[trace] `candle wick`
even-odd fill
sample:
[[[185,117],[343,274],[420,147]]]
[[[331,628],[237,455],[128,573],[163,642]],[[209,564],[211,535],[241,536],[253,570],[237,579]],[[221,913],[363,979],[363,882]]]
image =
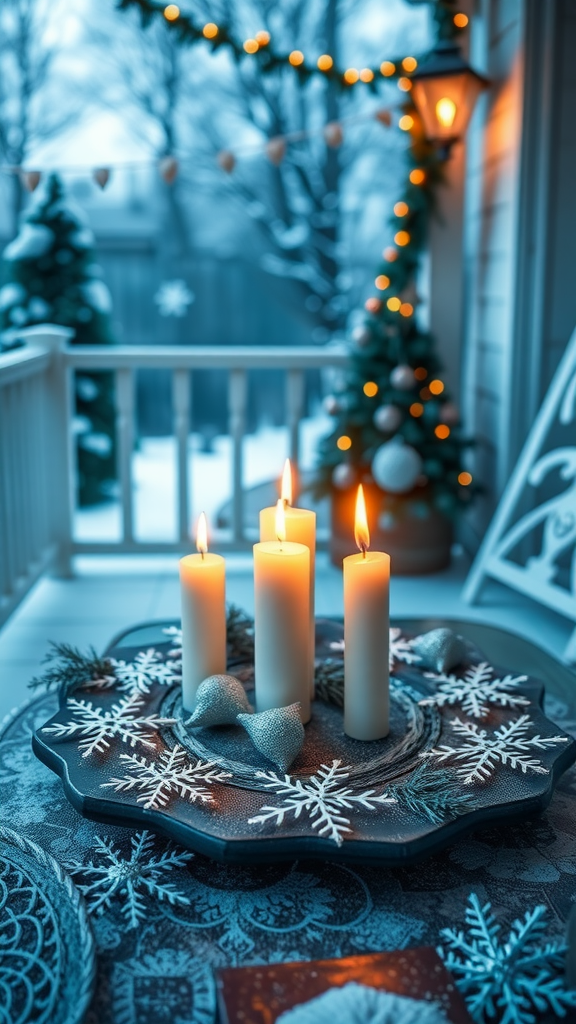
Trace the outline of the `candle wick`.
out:
[[[201,553],[201,557],[202,561],[204,561],[205,555],[205,553],[202,549]]]
[[[283,503],[285,508],[289,506],[290,504],[290,502],[288,498],[283,498]]]
[[[363,559],[366,559],[367,546],[364,544],[362,544],[361,547],[362,555]]]

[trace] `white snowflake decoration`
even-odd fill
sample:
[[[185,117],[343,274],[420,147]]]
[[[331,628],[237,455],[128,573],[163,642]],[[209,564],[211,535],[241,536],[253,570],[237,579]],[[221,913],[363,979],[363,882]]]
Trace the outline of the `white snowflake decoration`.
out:
[[[410,664],[420,663],[421,657],[413,651],[413,647],[418,638],[409,639],[402,636],[402,632],[400,628],[396,627],[390,627],[389,655],[389,667],[392,671],[394,664],[394,660]]]
[[[515,920],[505,943],[497,936],[500,929],[488,903],[482,908],[477,895],[472,893],[466,911],[467,933],[450,928],[444,929],[440,933],[447,946],[447,952],[441,946],[437,951],[455,978],[473,1018],[479,1024],[497,1018],[504,1024],[533,1024],[547,1008],[556,1018],[567,1017],[567,1007],[576,1007],[576,991],[563,988],[562,976],[565,963],[566,947],[559,941],[545,941],[545,905],[526,912],[524,920]]]
[[[168,805],[172,793],[176,793],[191,803],[199,802],[205,804],[214,802],[212,794],[207,787],[230,778],[231,774],[218,769],[216,762],[203,762],[198,759],[195,765],[191,763],[185,750],[176,744],[173,749],[161,752],[157,760],[149,763],[142,757],[121,753],[120,758],[131,769],[121,778],[113,777],[110,782],[101,784],[101,788],[112,788],[116,792],[137,792],[137,802],[143,804],[144,809],[163,808]]]
[[[175,279],[162,282],[154,297],[154,301],[158,308],[160,315],[164,317],[176,317],[180,318],[186,316],[189,306],[194,302],[195,298],[194,293],[190,291],[186,283],[183,279]]]
[[[279,827],[286,816],[292,813],[297,820],[304,811],[312,821],[312,828],[317,829],[319,835],[328,837],[340,847],[346,833],[351,833],[350,818],[343,814],[343,810],[353,810],[361,807],[367,810],[374,810],[377,806],[395,804],[396,800],[385,793],[376,796],[373,789],[358,794],[342,784],[349,775],[349,766],[340,767],[342,761],[334,760],[331,766],[322,765],[317,773],[304,782],[286,775],[282,779],[274,772],[256,771],[255,777],[266,780],[265,788],[275,790],[276,795],[285,797],[281,806],[263,806],[260,813],[249,820],[248,824],[263,824],[271,820]]]
[[[421,657],[412,650],[417,638],[410,639],[402,636],[402,630],[398,627],[390,627],[389,634],[389,670],[392,671],[396,660],[409,664],[414,664],[421,661]],[[342,638],[341,640],[330,642],[330,648],[335,651],[341,652],[345,652],[345,643]]]
[[[163,633],[169,637],[174,645],[172,649],[168,651],[168,656],[175,658],[182,658],[182,631],[181,627],[171,626],[163,629]]]
[[[426,672],[425,676],[439,684],[435,694],[419,701],[420,705],[435,705],[439,707],[457,704],[461,706],[464,713],[478,719],[486,717],[490,704],[505,707],[515,708],[529,705],[530,701],[523,694],[513,693],[519,684],[526,681],[528,677],[524,675],[513,676],[509,674],[501,678],[492,678],[494,671],[486,661],[468,668],[462,678],[452,674]]]
[[[528,737],[527,733],[532,723],[528,715],[523,715],[516,719],[508,721],[490,734],[475,723],[464,722],[457,717],[449,724],[462,741],[460,746],[443,745],[420,754],[420,757],[436,758],[440,763],[451,759],[458,764],[454,769],[465,785],[486,781],[493,773],[497,764],[507,765],[524,773],[531,771],[540,774],[548,774],[549,770],[543,766],[539,760],[530,755],[533,750],[544,750],[558,744],[567,742],[570,737],[562,736],[545,737],[538,735]]]
[[[142,698],[135,692],[107,709],[94,705],[90,700],[71,698],[67,700],[67,708],[72,714],[74,720],[64,723],[56,723],[43,727],[43,732],[53,736],[57,739],[80,738],[79,747],[84,758],[95,752],[104,753],[110,747],[112,739],[117,738],[133,747],[139,743],[154,750],[153,733],[159,726],[176,723],[176,719],[140,714],[143,706]]]
[[[163,661],[160,654],[152,648],[139,652],[133,662],[128,663],[122,660],[110,659],[120,689],[131,694],[136,693],[148,694],[153,683],[169,686],[181,682],[181,675],[174,670],[178,667],[174,662],[168,664]]]
[[[143,894],[174,905],[189,905],[190,900],[175,888],[172,883],[162,883],[161,876],[172,869],[184,867],[193,855],[187,851],[177,849],[169,844],[161,855],[153,855],[154,839],[148,831],[141,831],[132,836],[130,857],[126,858],[118,851],[110,840],[95,837],[95,851],[102,856],[102,863],[95,863],[91,860],[85,865],[77,860],[66,864],[67,870],[74,876],[84,877],[87,881],[75,883],[86,899],[91,913],[102,914],[111,904],[115,896],[123,897],[121,911],[129,929],[135,929],[146,916],[146,903]]]

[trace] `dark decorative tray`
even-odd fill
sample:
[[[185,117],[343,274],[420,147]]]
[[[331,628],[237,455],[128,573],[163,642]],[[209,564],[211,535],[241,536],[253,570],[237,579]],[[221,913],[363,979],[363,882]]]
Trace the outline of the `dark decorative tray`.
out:
[[[408,635],[392,629],[391,730],[386,740],[363,743],[344,736],[336,686],[324,688],[324,699],[315,700],[304,747],[286,776],[256,751],[243,728],[235,727],[189,730],[181,722],[177,632],[166,633],[158,623],[132,632],[106,652],[116,661],[116,678],[95,681],[74,692],[50,721],[33,735],[35,754],[61,777],[66,795],[79,812],[98,821],[144,826],[163,832],[183,845],[223,861],[254,863],[313,857],[355,862],[408,863],[438,850],[462,834],[486,822],[525,817],[546,808],[558,778],[576,759],[576,742],[547,719],[542,712],[543,686],[538,680],[491,666],[470,643],[466,660],[445,676],[420,668]],[[331,620],[317,621],[317,650],[321,674],[328,664],[337,680],[342,651],[342,624]],[[250,697],[253,684],[252,664],[235,662],[228,668],[243,681]]]

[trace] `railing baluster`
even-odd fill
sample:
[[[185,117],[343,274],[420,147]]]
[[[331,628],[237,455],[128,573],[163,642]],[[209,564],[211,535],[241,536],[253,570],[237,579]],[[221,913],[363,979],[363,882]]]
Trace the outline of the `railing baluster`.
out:
[[[134,388],[133,371],[129,368],[121,368],[116,373],[116,434],[118,449],[118,466],[120,485],[122,516],[122,535],[123,543],[131,543],[133,539],[133,506],[132,483],[132,457],[134,441]]]
[[[294,469],[298,471],[299,455],[299,426],[304,412],[304,372],[299,369],[288,369],[286,376],[286,404],[287,422],[289,433],[289,454]],[[298,474],[295,479],[298,483]]]
[[[247,393],[247,375],[245,369],[232,369],[229,375],[229,429],[232,439],[233,515],[233,538],[235,542],[242,542],[244,534],[243,509],[243,440],[245,432],[246,405]]]
[[[178,536],[180,541],[185,542],[189,539],[190,533],[189,509],[188,441],[190,422],[190,375],[187,369],[176,369],[173,373],[173,427],[177,445],[177,499],[178,521]]]

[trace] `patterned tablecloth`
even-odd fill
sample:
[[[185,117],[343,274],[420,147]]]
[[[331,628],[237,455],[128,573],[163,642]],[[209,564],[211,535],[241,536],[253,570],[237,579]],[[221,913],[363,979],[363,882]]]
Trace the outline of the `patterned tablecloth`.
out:
[[[88,901],[95,905],[120,875],[129,880],[142,911],[135,922],[127,899],[117,893],[91,914],[98,956],[97,990],[86,1020],[92,1024],[211,1024],[216,1012],[212,967],[344,956],[438,942],[439,929],[463,921],[467,897],[473,890],[508,922],[539,902],[549,907],[550,935],[562,934],[576,892],[576,766],[563,775],[547,812],[532,821],[479,831],[414,868],[352,868],[323,862],[303,862],[251,868],[221,865],[200,856],[169,856],[165,869],[154,864],[169,846],[164,839],[150,835],[137,841],[134,830],[101,825],[80,817],[65,798],[59,778],[35,758],[31,748],[31,733],[55,712],[56,698],[46,694],[18,711],[5,727],[0,740],[0,776],[4,824],[41,846],[62,864],[74,866],[74,881],[95,886]],[[576,735],[576,720],[563,692],[549,692],[545,711],[565,730]],[[81,873],[91,861],[94,870]]]

